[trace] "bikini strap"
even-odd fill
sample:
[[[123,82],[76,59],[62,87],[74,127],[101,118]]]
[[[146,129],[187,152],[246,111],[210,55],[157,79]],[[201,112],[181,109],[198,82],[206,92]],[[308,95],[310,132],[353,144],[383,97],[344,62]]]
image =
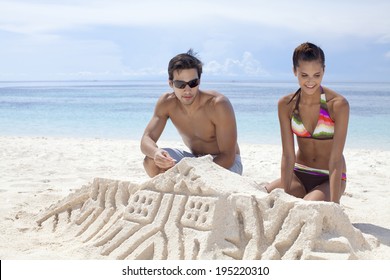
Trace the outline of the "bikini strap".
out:
[[[297,96],[296,102],[294,108],[293,112],[296,114],[298,114],[299,110],[298,109],[299,104],[301,95],[300,92],[301,92],[301,88],[299,88],[294,95],[292,99],[294,99],[295,96]]]
[[[301,89],[300,87],[293,95],[291,99],[289,100],[288,104],[291,103],[294,98],[300,93]]]

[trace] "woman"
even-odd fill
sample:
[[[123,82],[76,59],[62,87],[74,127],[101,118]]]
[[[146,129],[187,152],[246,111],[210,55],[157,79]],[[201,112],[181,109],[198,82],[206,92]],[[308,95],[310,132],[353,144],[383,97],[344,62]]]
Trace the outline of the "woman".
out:
[[[344,97],[332,90],[321,85],[325,68],[325,58],[322,49],[311,43],[303,43],[295,49],[293,56],[293,71],[298,80],[300,87],[296,93],[285,96],[278,101],[278,113],[280,125],[283,150],[281,164],[281,177],[265,187],[269,193],[276,188],[283,188],[287,193],[306,200],[329,201],[339,203],[346,186],[346,166],[343,151],[346,139],[349,116],[349,104]],[[298,150],[296,155],[293,134],[297,136]]]

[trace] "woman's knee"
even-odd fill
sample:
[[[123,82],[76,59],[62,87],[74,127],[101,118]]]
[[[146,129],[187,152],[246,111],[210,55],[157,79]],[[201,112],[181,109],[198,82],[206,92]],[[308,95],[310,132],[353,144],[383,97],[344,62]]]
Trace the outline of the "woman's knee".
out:
[[[264,187],[268,193],[273,192],[271,191],[277,188],[282,188],[281,183],[281,182],[280,178],[276,180],[264,186]]]

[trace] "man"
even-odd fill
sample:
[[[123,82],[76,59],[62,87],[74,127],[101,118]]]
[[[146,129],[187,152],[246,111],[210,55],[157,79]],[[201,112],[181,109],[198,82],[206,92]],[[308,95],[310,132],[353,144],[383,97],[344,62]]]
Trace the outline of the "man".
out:
[[[190,49],[187,53],[180,54],[171,59],[168,66],[169,84],[174,92],[163,94],[157,102],[153,116],[146,128],[141,141],[141,150],[146,156],[144,160],[144,167],[148,175],[152,177],[167,170],[172,167],[184,157],[197,157],[209,154],[213,156],[215,163],[238,174],[242,175],[242,167],[239,148],[237,141],[237,130],[235,116],[232,106],[228,98],[215,91],[201,91],[199,88],[202,71],[202,63]],[[157,143],[166,125],[168,118],[170,118],[191,153],[177,149],[167,148],[163,149],[158,147]]]

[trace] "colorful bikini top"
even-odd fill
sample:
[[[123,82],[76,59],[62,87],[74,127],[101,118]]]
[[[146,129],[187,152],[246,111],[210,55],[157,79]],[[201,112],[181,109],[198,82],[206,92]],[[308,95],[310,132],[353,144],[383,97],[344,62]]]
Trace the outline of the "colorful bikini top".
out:
[[[312,135],[304,126],[301,118],[299,114],[299,103],[301,94],[300,93],[300,88],[297,92],[298,95],[294,110],[293,111],[291,122],[292,132],[299,137],[308,138],[318,139],[322,140],[329,139],[333,139],[334,131],[334,122],[331,118],[329,114],[327,106],[325,94],[321,86],[321,89],[320,112],[318,119],[317,124]]]

